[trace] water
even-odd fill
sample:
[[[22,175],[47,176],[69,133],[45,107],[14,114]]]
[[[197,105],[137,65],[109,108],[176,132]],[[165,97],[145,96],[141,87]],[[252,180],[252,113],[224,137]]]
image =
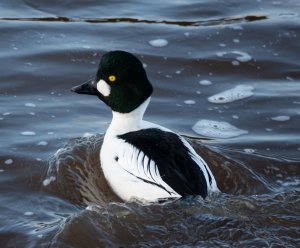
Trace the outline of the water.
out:
[[[1,52],[0,129],[1,140],[0,165],[0,247],[97,247],[128,246],[139,247],[150,246],[251,247],[300,247],[300,226],[299,192],[300,184],[300,58],[299,54],[300,16],[300,5],[297,0],[279,1],[144,1],[140,3],[133,1],[66,1],[3,0],[0,5]],[[136,203],[123,203],[111,192],[104,179],[100,168],[98,155],[104,133],[110,122],[111,112],[97,98],[72,94],[69,89],[94,75],[99,59],[104,52],[115,49],[125,50],[135,54],[142,60],[155,90],[145,118],[185,135],[196,149],[208,162],[223,193],[204,200],[196,197],[162,204],[144,205]],[[193,126],[200,121],[212,123],[199,134]],[[244,132],[231,134],[226,127],[233,127]],[[241,92],[225,93],[242,85]],[[221,136],[222,128],[230,136]]]

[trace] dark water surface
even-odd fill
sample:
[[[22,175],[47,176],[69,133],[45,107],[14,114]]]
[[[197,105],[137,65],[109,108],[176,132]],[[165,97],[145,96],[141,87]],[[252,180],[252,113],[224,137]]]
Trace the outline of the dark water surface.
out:
[[[0,4],[0,34],[1,38],[0,138],[0,247],[149,247],[191,246],[206,247],[300,247],[300,2],[296,0],[218,1],[139,1],[19,0],[2,0]],[[224,193],[204,200],[196,198],[146,206],[136,203],[123,203],[111,192],[102,175],[98,156],[104,133],[110,122],[111,114],[106,106],[93,97],[74,95],[69,89],[94,75],[99,59],[104,52],[117,49],[126,50],[135,54],[143,61],[155,91],[146,115],[146,119],[188,136],[194,147],[206,160],[215,174],[219,187]],[[238,93],[212,96],[237,87]],[[237,128],[228,134],[229,124]],[[209,128],[199,122],[212,124]]]

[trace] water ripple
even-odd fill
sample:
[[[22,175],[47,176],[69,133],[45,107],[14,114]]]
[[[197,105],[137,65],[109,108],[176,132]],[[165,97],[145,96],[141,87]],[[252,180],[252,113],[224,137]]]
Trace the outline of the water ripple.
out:
[[[25,22],[23,21],[34,22],[76,22],[99,23],[133,23],[156,24],[161,24],[181,26],[208,26],[225,25],[241,23],[247,22],[260,21],[269,18],[265,15],[246,15],[248,16],[236,17],[228,17],[217,19],[206,20],[192,21],[181,21],[159,20],[152,20],[132,18],[123,18],[125,17],[119,18],[80,18],[58,17],[60,16],[55,17],[19,18],[0,18],[0,21],[20,21]]]

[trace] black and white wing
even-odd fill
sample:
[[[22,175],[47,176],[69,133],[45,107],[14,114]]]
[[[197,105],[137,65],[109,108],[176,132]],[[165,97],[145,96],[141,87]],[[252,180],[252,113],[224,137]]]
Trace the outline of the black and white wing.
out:
[[[175,195],[181,196],[192,195],[201,195],[204,199],[208,193],[208,187],[211,182],[211,178],[210,171],[207,170],[205,162],[197,157],[177,134],[156,128],[149,128],[118,135],[118,138],[129,144],[123,155],[118,158],[118,162],[124,170],[147,183],[153,184],[165,190],[171,197]]]

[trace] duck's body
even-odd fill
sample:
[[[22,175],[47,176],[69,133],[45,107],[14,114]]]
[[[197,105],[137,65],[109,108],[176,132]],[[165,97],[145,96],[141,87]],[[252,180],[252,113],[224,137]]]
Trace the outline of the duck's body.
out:
[[[131,54],[120,51],[115,51],[104,55],[95,81],[86,83],[73,89],[77,93],[98,95],[99,98],[112,108],[113,119],[105,135],[100,154],[100,160],[104,175],[114,192],[125,201],[132,201],[137,200],[147,202],[154,202],[166,199],[177,198],[188,195],[200,195],[204,198],[211,192],[218,191],[215,179],[206,163],[183,138],[166,128],[143,120],[144,113],[149,103],[152,91],[152,87],[145,74],[140,62]],[[105,77],[114,82],[116,79],[116,70],[104,76],[102,70],[106,71],[105,66],[113,59],[113,64],[127,66],[128,70],[122,71],[117,77],[124,79],[119,84],[127,94],[123,95],[119,88],[117,93],[114,84],[110,84],[105,81]],[[133,82],[127,74],[132,62],[135,67],[133,71],[143,74],[137,76],[141,82]],[[121,55],[121,63],[117,60]],[[140,94],[144,97],[136,96],[134,94]],[[130,107],[126,104],[130,100]]]

